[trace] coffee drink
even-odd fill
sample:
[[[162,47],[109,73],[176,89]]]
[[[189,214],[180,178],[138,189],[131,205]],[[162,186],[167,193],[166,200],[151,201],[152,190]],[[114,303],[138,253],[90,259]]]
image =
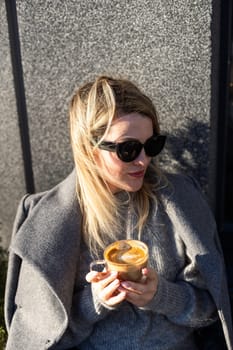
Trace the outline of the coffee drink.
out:
[[[104,264],[106,269],[112,271],[118,271],[118,279],[124,280],[139,281],[142,276],[141,269],[147,266],[148,258],[148,248],[146,244],[138,240],[121,240],[115,242],[111,244],[105,249],[104,254],[104,260],[97,260],[91,264],[91,270],[94,265],[99,264]]]

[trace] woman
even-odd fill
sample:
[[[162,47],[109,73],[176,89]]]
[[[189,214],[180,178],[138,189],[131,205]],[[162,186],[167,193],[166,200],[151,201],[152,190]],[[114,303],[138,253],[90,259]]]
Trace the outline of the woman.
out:
[[[156,111],[150,99],[129,81],[102,76],[80,88],[73,96],[70,107],[71,138],[75,164],[75,169],[69,177],[50,191],[33,195],[26,195],[22,200],[16,217],[10,251],[6,296],[6,322],[9,334],[6,350],[58,349],[167,349],[176,350],[200,348],[197,342],[197,330],[221,320],[228,349],[232,349],[232,335],[229,304],[222,256],[213,218],[196,182],[191,178],[179,175],[160,174],[155,158],[161,151],[165,142],[165,136],[161,136]],[[89,271],[90,264],[94,259],[102,257],[104,248],[111,242],[125,238],[140,239],[149,246],[149,267],[142,270],[143,278],[140,282],[121,281],[115,272],[105,272]]]

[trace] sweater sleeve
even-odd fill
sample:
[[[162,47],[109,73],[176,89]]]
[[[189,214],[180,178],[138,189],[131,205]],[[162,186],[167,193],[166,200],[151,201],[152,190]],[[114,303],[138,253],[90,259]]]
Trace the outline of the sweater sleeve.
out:
[[[192,282],[183,280],[179,280],[175,282],[169,281],[162,276],[159,276],[159,280],[157,292],[152,300],[144,309],[151,310],[165,316],[174,323],[179,325],[197,328],[206,326],[217,320],[217,312],[215,304],[209,292],[205,289],[201,289],[194,285],[195,281]]]
[[[174,194],[169,198],[166,211],[172,226],[172,233],[183,242],[184,249],[183,253],[186,262],[182,269],[174,279],[170,279],[164,274],[159,276],[158,290],[152,301],[147,306],[147,308],[163,315],[176,324],[197,328],[209,325],[217,319],[217,313],[216,300],[213,299],[214,291],[221,285],[224,266],[221,251],[218,243],[215,223],[213,217],[204,197],[201,192],[199,187],[194,179],[187,177],[178,177],[174,185]]]

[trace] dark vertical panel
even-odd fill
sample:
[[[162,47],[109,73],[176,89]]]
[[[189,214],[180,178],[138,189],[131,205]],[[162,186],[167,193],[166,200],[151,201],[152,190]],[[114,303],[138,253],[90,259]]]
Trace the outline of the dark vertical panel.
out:
[[[24,166],[24,172],[26,185],[26,189],[28,193],[33,193],[35,189],[34,184],[30,143],[27,112],[25,92],[23,74],[21,55],[19,34],[17,17],[16,2],[15,0],[5,0],[7,16],[11,55],[16,99],[19,126],[20,130],[21,143],[23,156]]]
[[[216,186],[216,218],[224,253],[227,270],[230,295],[233,304],[233,258],[232,254],[233,238],[233,217],[231,224],[226,222],[227,204],[227,192],[231,190],[229,186],[233,184],[232,180],[229,182],[227,169],[229,160],[233,162],[227,157],[232,137],[229,133],[230,122],[230,70],[231,56],[232,34],[232,0],[226,0],[221,2],[220,45],[219,86],[219,105],[217,131],[218,138],[217,155],[217,162],[216,173],[217,177]]]
[[[217,156],[216,179],[216,218],[220,233],[223,229],[224,219],[224,201],[225,195],[224,191],[225,185],[226,153],[227,147],[227,133],[229,109],[229,98],[230,66],[231,35],[232,4],[230,0],[221,1],[221,11],[220,34],[220,45],[219,52],[220,56],[219,63],[219,107],[218,112],[217,135],[218,142],[217,147]]]

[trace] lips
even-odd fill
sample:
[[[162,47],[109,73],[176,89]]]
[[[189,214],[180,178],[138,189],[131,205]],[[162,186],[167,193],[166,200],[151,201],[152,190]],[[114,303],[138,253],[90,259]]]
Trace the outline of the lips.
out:
[[[144,172],[145,174],[144,170],[141,171],[128,173],[129,175],[133,177],[138,178],[144,177]]]

